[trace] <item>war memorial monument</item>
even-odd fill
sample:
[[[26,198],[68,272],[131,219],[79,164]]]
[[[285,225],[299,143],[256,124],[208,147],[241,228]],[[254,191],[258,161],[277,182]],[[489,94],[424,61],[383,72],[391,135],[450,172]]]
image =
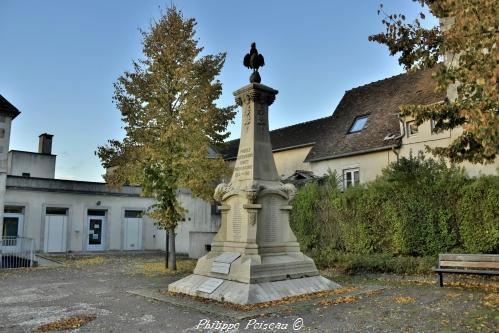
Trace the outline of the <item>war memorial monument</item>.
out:
[[[289,224],[290,202],[294,197],[296,190],[292,184],[283,184],[278,175],[273,157],[269,133],[268,108],[274,101],[278,91],[262,84],[258,68],[264,65],[264,59],[253,42],[250,52],[244,59],[244,65],[252,70],[249,84],[234,92],[236,103],[242,107],[242,123],[240,143],[236,162],[230,183],[217,185],[214,196],[215,200],[221,203],[222,220],[220,229],[214,238],[210,252],[198,260],[194,273],[169,285],[168,291],[239,304],[251,304],[281,299],[286,297],[340,288],[338,284],[320,276],[313,260],[302,253],[296,238]]]

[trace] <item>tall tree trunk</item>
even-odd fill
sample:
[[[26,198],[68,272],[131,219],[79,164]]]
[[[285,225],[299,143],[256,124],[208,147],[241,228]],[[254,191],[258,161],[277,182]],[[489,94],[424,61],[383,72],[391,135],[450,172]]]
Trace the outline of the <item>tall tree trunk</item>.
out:
[[[173,271],[176,271],[177,267],[176,266],[176,259],[175,240],[175,228],[171,228],[169,232],[169,259],[168,261],[169,269]]]
[[[169,266],[168,262],[169,258],[169,232],[166,228],[165,230],[165,267],[167,270]]]

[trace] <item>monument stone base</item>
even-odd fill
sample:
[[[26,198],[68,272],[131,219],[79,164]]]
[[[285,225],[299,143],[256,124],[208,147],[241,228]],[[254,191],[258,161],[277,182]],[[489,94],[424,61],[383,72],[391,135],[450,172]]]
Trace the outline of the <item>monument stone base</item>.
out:
[[[242,129],[237,157],[230,183],[220,183],[215,190],[214,197],[215,201],[220,203],[221,225],[213,241],[210,252],[198,260],[193,274],[169,285],[168,290],[175,293],[179,293],[236,304],[252,304],[273,301],[288,297],[335,289],[341,286],[320,276],[313,260],[302,253],[296,237],[289,224],[289,216],[292,208],[291,204],[296,192],[295,186],[281,182],[273,157],[268,124],[268,107],[274,101],[277,91],[262,84],[252,82],[234,93],[238,105],[242,106]],[[254,43],[252,49],[253,58],[258,54]]]
[[[180,293],[225,302],[243,305],[246,304],[253,304],[278,300],[287,297],[335,289],[340,288],[340,285],[325,278],[319,275],[315,276],[277,281],[256,283],[245,283],[208,277],[196,274],[192,274],[184,278],[169,285],[168,290],[171,292]],[[211,293],[210,286],[217,288]],[[204,286],[209,286],[205,290]]]

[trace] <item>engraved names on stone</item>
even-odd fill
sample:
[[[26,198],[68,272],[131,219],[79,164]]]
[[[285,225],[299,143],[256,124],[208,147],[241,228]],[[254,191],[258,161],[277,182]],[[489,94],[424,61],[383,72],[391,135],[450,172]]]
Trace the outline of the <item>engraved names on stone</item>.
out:
[[[272,243],[277,241],[277,239],[280,223],[281,214],[280,209],[280,200],[275,197],[270,197],[269,207],[270,213],[269,219],[265,220],[264,231],[264,242]]]
[[[252,176],[250,171],[253,167],[253,155],[252,148],[250,147],[248,148],[243,148],[239,151],[237,159],[236,167],[234,169],[234,176],[237,177],[248,177]]]
[[[230,219],[232,226],[232,238],[234,241],[238,241],[241,239],[241,235],[242,213],[242,205],[240,204],[234,204],[230,212],[231,214],[231,219]]]

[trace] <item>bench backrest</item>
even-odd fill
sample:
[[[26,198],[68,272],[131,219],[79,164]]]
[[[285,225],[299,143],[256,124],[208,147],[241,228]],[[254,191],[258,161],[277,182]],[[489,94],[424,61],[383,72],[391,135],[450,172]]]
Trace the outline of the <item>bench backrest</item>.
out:
[[[439,254],[439,267],[442,268],[446,267],[449,268],[463,268],[486,269],[499,269],[499,255],[495,254]]]

